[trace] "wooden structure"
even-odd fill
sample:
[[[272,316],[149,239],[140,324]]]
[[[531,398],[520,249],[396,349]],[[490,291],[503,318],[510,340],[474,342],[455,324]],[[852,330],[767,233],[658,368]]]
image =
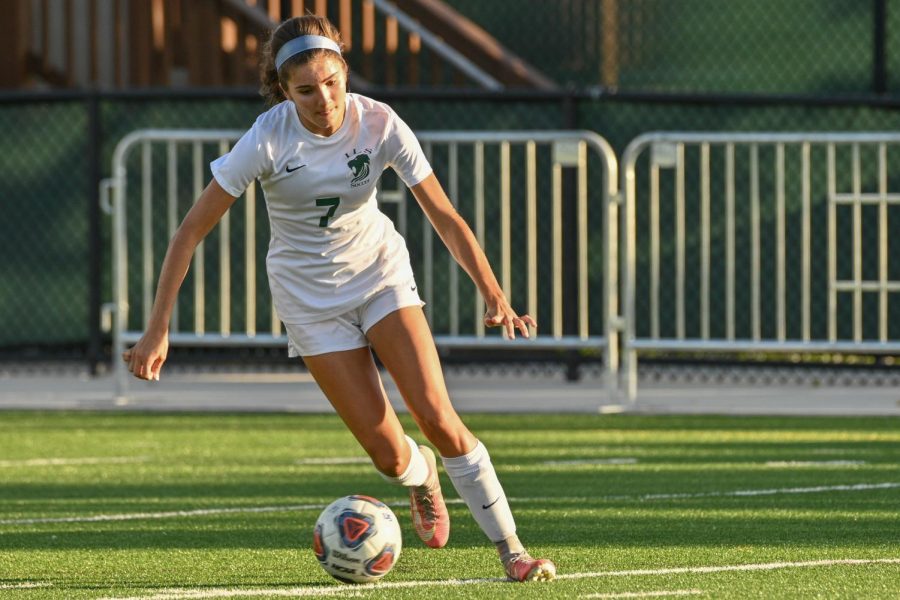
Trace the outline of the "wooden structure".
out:
[[[6,12],[0,23],[0,88],[105,88],[216,86],[256,86],[258,53],[270,30],[285,18],[311,12],[329,17],[341,30],[356,83],[368,81],[382,85],[480,87],[494,89],[508,87],[554,89],[556,84],[504,48],[481,28],[438,0],[5,0]]]

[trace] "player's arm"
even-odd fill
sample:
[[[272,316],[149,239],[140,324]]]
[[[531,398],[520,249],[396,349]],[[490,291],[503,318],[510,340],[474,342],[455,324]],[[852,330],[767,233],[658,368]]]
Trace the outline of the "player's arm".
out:
[[[137,377],[143,379],[158,379],[160,369],[166,359],[168,348],[168,326],[178,292],[186,274],[196,247],[208,234],[234,202],[236,198],[227,192],[213,179],[187,214],[169,243],[161,270],[154,302],[144,334],[134,347],[124,352],[122,358],[129,366],[129,370]]]
[[[472,279],[488,306],[484,321],[487,326],[502,326],[509,338],[515,338],[515,331],[517,327],[524,337],[529,337],[528,326],[536,327],[534,320],[528,315],[518,316],[510,305],[470,227],[454,208],[433,172],[424,180],[411,188],[412,192],[436,231],[455,259]]]

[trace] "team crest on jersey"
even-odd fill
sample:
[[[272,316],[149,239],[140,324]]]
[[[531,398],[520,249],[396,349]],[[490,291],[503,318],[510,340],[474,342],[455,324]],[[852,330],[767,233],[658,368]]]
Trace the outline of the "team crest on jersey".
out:
[[[360,151],[355,149],[349,153],[345,153],[345,156],[350,159],[347,164],[351,171],[353,177],[350,183],[351,187],[357,187],[367,183],[370,175],[370,160],[369,155],[372,153],[372,149],[367,148]]]

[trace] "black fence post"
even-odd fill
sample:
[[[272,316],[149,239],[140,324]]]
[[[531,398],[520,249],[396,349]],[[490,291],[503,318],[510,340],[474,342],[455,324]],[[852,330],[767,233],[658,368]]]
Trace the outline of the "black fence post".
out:
[[[100,322],[101,302],[101,265],[102,261],[101,214],[99,203],[99,186],[101,177],[100,162],[100,151],[102,134],[99,96],[96,91],[90,91],[86,97],[87,124],[88,202],[87,212],[88,216],[88,299],[87,308],[88,344],[87,353],[88,367],[91,375],[97,375],[103,358],[101,326]]]
[[[578,242],[578,213],[577,209],[578,197],[577,191],[578,181],[577,167],[565,166],[562,169],[562,183],[563,261],[563,335],[574,335],[578,334]],[[576,99],[573,94],[567,94],[562,101],[564,125],[566,129],[576,129],[578,120]],[[580,377],[580,354],[575,350],[570,350],[566,352],[566,380],[577,381]]]
[[[874,13],[873,26],[873,91],[877,94],[883,94],[887,92],[887,58],[886,54],[887,18],[887,0],[874,0],[873,13]]]

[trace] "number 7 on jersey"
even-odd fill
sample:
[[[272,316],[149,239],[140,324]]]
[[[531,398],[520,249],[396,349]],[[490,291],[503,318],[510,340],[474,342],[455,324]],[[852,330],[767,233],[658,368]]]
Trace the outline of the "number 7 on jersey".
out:
[[[324,216],[320,217],[319,224],[320,227],[327,227],[329,221],[336,211],[340,202],[340,197],[328,197],[326,198],[316,198],[316,207],[322,207],[326,206],[330,207]]]

